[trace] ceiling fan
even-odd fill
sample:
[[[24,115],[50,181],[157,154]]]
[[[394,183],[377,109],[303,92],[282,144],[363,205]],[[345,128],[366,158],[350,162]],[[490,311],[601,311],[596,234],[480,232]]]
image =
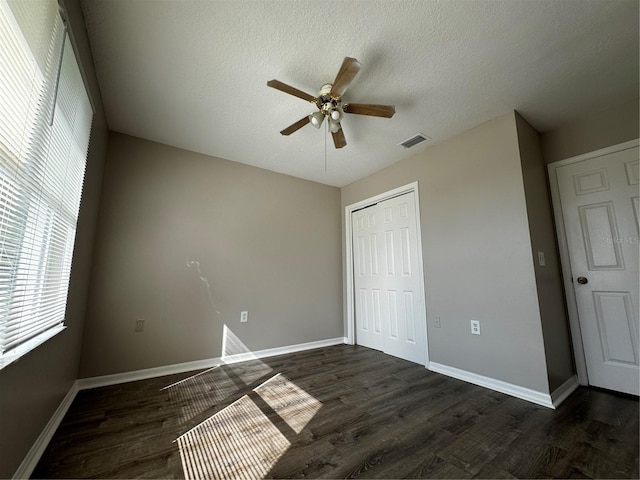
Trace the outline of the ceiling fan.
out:
[[[347,143],[340,123],[346,113],[391,118],[395,112],[395,107],[391,105],[383,105],[348,103],[342,103],[342,97],[361,68],[361,64],[355,58],[345,57],[343,62],[333,83],[323,85],[317,97],[304,92],[275,79],[267,82],[268,86],[310,102],[317,106],[319,110],[299,120],[280,132],[283,135],[289,135],[309,123],[319,129],[325,117],[327,117],[335,148],[343,148]]]

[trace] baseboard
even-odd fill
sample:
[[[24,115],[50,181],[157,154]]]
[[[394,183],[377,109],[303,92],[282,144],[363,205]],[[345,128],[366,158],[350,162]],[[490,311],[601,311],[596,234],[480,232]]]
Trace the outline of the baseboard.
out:
[[[336,338],[274,348],[225,356],[146,369],[102,376],[79,379],[77,383],[80,390],[113,385],[152,378],[210,368],[226,363],[233,363],[291,353],[341,344],[345,344],[345,337]]]
[[[551,393],[551,397],[554,408],[556,408],[572,393],[579,387],[578,377],[574,375],[567,380],[559,387]]]
[[[72,386],[36,440],[13,476],[14,479],[28,479],[32,474],[40,459],[76,396],[79,390],[77,380]]]
[[[78,379],[78,388],[82,390],[114,385],[179,373],[210,368],[224,363],[220,358],[207,359],[170,365],[114,374]]]
[[[555,408],[551,395],[488,377],[445,365],[434,362],[430,362],[428,369],[434,372],[442,374],[499,392],[537,404],[551,409]]]
[[[225,363],[235,363],[258,358],[265,358],[280,355],[294,353],[307,350],[337,345],[346,343],[344,337],[339,337],[335,338],[293,345],[255,351],[224,356],[220,359]]]

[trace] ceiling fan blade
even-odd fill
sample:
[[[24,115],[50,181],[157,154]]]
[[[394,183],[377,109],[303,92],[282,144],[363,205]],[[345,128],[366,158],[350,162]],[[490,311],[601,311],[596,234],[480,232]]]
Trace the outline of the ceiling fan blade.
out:
[[[335,148],[338,149],[343,148],[347,144],[342,127],[336,132],[332,132],[332,135],[334,143]]]
[[[346,91],[350,84],[361,68],[361,64],[355,58],[345,57],[331,89],[330,95],[334,97],[341,97]]]
[[[395,106],[391,105],[384,105],[362,104],[350,103],[352,104],[345,104],[343,107],[343,112],[348,113],[380,117],[391,118],[395,113]]]
[[[316,97],[304,92],[284,83],[274,79],[267,82],[268,86],[297,97],[315,104],[317,101]]]
[[[279,132],[283,135],[287,136],[293,133],[307,124],[311,122],[308,116],[304,117],[288,127]]]

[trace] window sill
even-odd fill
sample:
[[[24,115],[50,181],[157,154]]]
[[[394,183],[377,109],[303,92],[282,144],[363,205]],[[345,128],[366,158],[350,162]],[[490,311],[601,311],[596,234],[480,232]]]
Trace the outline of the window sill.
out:
[[[36,348],[43,343],[64,330],[66,326],[61,324],[46,331],[26,342],[22,344],[3,355],[0,355],[0,370],[5,368]]]

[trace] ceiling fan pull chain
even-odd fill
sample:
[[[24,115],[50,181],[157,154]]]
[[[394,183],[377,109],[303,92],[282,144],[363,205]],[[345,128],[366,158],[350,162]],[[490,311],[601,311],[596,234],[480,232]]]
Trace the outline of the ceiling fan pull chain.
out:
[[[327,132],[329,128],[329,122],[327,122],[325,130],[324,141],[324,161],[325,159],[324,167],[325,173],[327,170]]]

